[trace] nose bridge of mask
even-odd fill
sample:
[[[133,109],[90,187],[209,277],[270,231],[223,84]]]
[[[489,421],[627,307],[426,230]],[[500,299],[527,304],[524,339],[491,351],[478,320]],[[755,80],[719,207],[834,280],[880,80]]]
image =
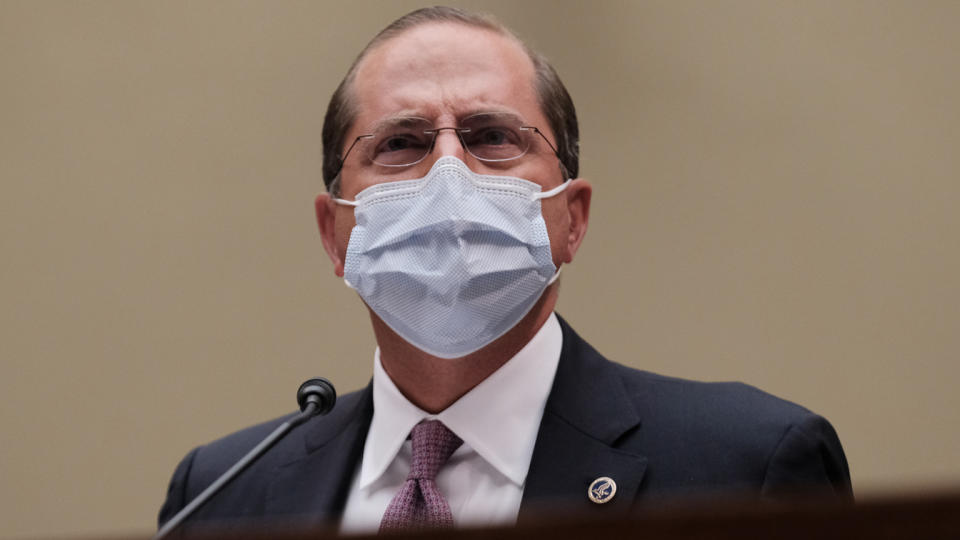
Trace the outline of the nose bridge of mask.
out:
[[[410,195],[423,190],[430,181],[450,178],[446,172],[469,181],[477,187],[492,187],[499,190],[507,189],[529,197],[533,201],[550,198],[564,191],[573,180],[569,178],[558,186],[543,192],[542,187],[533,182],[516,177],[476,174],[461,160],[453,156],[444,156],[436,161],[426,176],[416,179],[387,182],[373,185],[359,192],[353,201],[340,198],[332,199],[336,204],[353,207],[359,206],[363,201],[388,196],[401,196]]]

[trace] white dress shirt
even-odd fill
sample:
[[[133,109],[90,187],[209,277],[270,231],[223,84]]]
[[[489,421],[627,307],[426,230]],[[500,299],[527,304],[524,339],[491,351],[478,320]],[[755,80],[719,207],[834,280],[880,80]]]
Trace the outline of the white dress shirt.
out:
[[[382,367],[379,348],[375,351],[373,383],[374,412],[365,445],[361,464],[354,475],[341,524],[343,533],[369,533],[377,530],[387,506],[406,480],[411,464],[411,445],[408,435],[415,425],[425,419],[438,419],[464,441],[437,475],[436,484],[449,503],[456,526],[510,525],[516,522],[526,477],[547,398],[551,389],[562,347],[562,331],[554,313],[549,318],[531,341],[504,365],[446,409],[435,415],[423,411],[403,396]]]

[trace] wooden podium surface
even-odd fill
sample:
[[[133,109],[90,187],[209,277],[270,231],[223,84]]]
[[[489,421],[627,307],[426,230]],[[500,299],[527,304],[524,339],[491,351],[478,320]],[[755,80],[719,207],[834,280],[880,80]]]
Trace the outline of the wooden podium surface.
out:
[[[808,500],[793,504],[743,503],[728,502],[639,510],[613,519],[577,516],[558,511],[517,527],[432,531],[391,534],[386,537],[395,539],[444,538],[471,540],[495,538],[512,539],[541,538],[555,540],[641,538],[647,540],[719,540],[747,538],[797,540],[862,539],[960,540],[960,492],[935,495],[876,499],[846,504]],[[335,531],[328,529],[283,529],[239,530],[235,528],[218,532],[207,530],[205,534],[192,535],[188,538],[222,538],[295,540],[337,537]],[[378,538],[378,536],[348,536],[355,539]]]

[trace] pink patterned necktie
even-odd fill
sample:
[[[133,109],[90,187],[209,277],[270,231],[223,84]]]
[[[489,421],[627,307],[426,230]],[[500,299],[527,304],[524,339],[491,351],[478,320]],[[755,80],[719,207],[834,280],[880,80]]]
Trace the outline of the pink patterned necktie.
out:
[[[449,504],[440,493],[434,481],[437,473],[457,448],[462,444],[462,440],[437,419],[419,423],[411,430],[412,448],[412,464],[407,480],[389,504],[381,521],[380,531],[423,528],[452,528],[453,520]]]

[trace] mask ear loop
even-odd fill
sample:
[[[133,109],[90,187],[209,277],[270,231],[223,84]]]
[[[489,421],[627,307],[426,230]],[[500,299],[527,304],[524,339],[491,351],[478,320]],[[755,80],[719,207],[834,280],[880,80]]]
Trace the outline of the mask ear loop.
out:
[[[332,198],[333,202],[339,205],[347,206],[356,207],[359,205],[359,201],[349,201],[344,199],[338,198]]]
[[[349,201],[344,199],[338,198],[332,198],[332,201],[336,204],[344,206],[353,207],[357,207],[360,203],[357,201]],[[356,290],[353,284],[352,284],[344,277],[344,282],[349,289]]]
[[[560,193],[566,189],[572,181],[572,179],[568,179],[560,185],[545,192],[535,192],[531,194],[531,200],[539,200],[552,197]],[[562,266],[557,268],[556,272],[554,274],[548,281],[545,286],[545,288],[553,284],[559,277],[562,270]]]
[[[557,269],[557,270],[553,276],[549,279],[545,287],[545,288],[548,287],[554,283],[559,277],[562,270],[562,266]]]
[[[572,179],[568,179],[560,185],[547,191],[543,192],[535,192],[531,194],[531,200],[538,200],[552,197],[560,193],[565,190],[572,181]]]

